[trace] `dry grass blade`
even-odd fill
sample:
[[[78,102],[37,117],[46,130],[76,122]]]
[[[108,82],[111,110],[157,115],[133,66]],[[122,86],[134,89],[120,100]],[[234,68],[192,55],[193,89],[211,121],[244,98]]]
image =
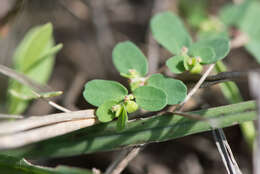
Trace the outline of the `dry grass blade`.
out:
[[[10,122],[6,122],[0,123],[0,127],[1,127],[0,131],[0,135],[3,134],[10,134],[31,129],[48,125],[55,124],[62,122],[65,122],[83,119],[95,119],[94,110],[80,110],[82,111],[77,111],[66,113],[61,113],[48,115],[42,116],[34,116],[24,119]]]
[[[3,119],[23,119],[24,117],[20,115],[14,115],[4,114],[0,114],[0,120]],[[0,127],[1,127],[1,126],[0,125]]]
[[[258,110],[258,116],[257,125],[258,131],[256,139],[256,145],[254,149],[253,160],[253,166],[254,174],[256,174],[260,173],[260,138],[260,93],[259,89],[260,83],[260,72],[251,72],[249,75],[249,82],[250,88],[252,95],[256,98],[257,102]]]
[[[217,129],[212,131],[214,139],[223,162],[225,166],[228,173],[229,174],[242,174],[240,170],[234,157],[230,147],[227,141],[224,133],[222,129]]]
[[[0,139],[0,149],[7,149],[20,147],[29,144],[44,140],[51,138],[69,133],[79,129],[87,127],[93,125],[97,123],[97,120],[94,118],[90,119],[83,119],[71,121],[63,122],[60,123],[34,129],[9,135],[1,136]]]

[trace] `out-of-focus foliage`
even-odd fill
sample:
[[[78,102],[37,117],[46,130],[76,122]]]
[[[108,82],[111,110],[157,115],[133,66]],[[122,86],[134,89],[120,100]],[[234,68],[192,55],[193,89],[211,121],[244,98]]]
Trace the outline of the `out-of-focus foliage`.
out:
[[[55,168],[52,168],[34,165],[25,160],[26,159],[21,159],[9,156],[1,155],[0,156],[0,169],[1,173],[6,174],[92,174],[92,172],[88,170],[84,169],[74,168],[73,167],[59,166]]]
[[[15,70],[25,75],[35,81],[41,84],[45,84],[50,77],[53,67],[55,54],[62,48],[62,44],[54,45],[53,32],[53,28],[51,22],[42,26],[35,27],[28,31],[24,38],[20,43],[16,49],[13,58],[13,66]],[[13,80],[10,80],[8,88],[8,99],[7,104],[8,112],[12,114],[19,114],[25,111],[31,98],[35,97],[30,88],[23,85]]]

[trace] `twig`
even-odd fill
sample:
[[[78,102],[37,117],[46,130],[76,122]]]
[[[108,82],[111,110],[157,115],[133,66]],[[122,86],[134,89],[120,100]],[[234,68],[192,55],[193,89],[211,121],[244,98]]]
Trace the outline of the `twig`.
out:
[[[180,105],[181,105],[181,109],[185,103],[194,95],[201,85],[205,80],[210,73],[213,69],[215,65],[216,64],[213,64],[209,66],[209,67],[197,83],[193,88],[188,94],[184,100]]]
[[[215,65],[216,64],[211,64],[213,65],[210,65],[208,69],[206,71],[201,77],[200,79],[188,94],[182,103],[181,103],[176,107],[177,106],[170,107],[168,111],[171,112],[173,112],[175,110],[181,111],[183,108],[183,107],[188,100],[193,96],[200,87],[210,73],[213,69]]]
[[[24,131],[35,128],[57,123],[70,121],[82,119],[95,119],[94,110],[82,110],[78,111],[74,111],[69,113],[63,113],[53,114],[42,116],[32,116],[25,119],[10,122],[6,122],[0,123],[0,134],[9,134]]]
[[[9,77],[10,77],[15,80],[26,86],[30,87],[33,93],[38,97],[42,99],[55,108],[61,111],[65,112],[69,112],[71,111],[63,107],[48,99],[44,98],[41,97],[43,96],[39,93],[51,92],[51,89],[47,86],[42,85],[37,83],[24,75],[9,68],[5,66],[0,64],[0,73],[1,73]]]
[[[49,88],[51,87],[41,85],[41,84],[36,83],[36,82],[31,80],[31,79],[24,75],[9,68],[5,66],[0,64],[0,73],[1,73],[17,81],[26,86],[31,87],[36,91],[39,93],[42,92],[50,92],[53,91]]]
[[[126,167],[130,161],[138,155],[138,154],[142,149],[142,147],[133,147],[126,149],[119,154],[114,162],[109,166],[105,172],[105,174],[120,174]]]
[[[254,174],[259,174],[260,172],[260,136],[260,93],[259,89],[260,83],[260,72],[251,72],[249,76],[249,84],[251,93],[256,99],[257,100],[258,112],[257,126],[258,132],[255,134],[257,135],[256,140],[253,156],[253,168]]]

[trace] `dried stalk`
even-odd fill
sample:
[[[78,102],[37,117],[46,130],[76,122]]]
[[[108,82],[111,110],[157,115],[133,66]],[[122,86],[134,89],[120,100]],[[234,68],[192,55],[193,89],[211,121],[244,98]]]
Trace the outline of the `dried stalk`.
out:
[[[19,132],[24,131],[35,128],[59,123],[64,122],[72,121],[81,119],[95,119],[94,110],[83,110],[79,111],[75,111],[67,113],[63,113],[53,114],[42,116],[32,116],[28,118],[10,122],[11,121],[0,123],[0,134],[10,134]],[[1,136],[0,139],[1,141]]]

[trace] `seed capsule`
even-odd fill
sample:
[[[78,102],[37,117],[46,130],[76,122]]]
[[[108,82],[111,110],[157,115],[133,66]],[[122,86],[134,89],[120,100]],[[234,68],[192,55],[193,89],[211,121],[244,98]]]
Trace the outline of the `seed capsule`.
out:
[[[128,113],[132,113],[136,111],[138,109],[138,105],[133,101],[129,101],[127,102],[126,103],[126,109]]]

